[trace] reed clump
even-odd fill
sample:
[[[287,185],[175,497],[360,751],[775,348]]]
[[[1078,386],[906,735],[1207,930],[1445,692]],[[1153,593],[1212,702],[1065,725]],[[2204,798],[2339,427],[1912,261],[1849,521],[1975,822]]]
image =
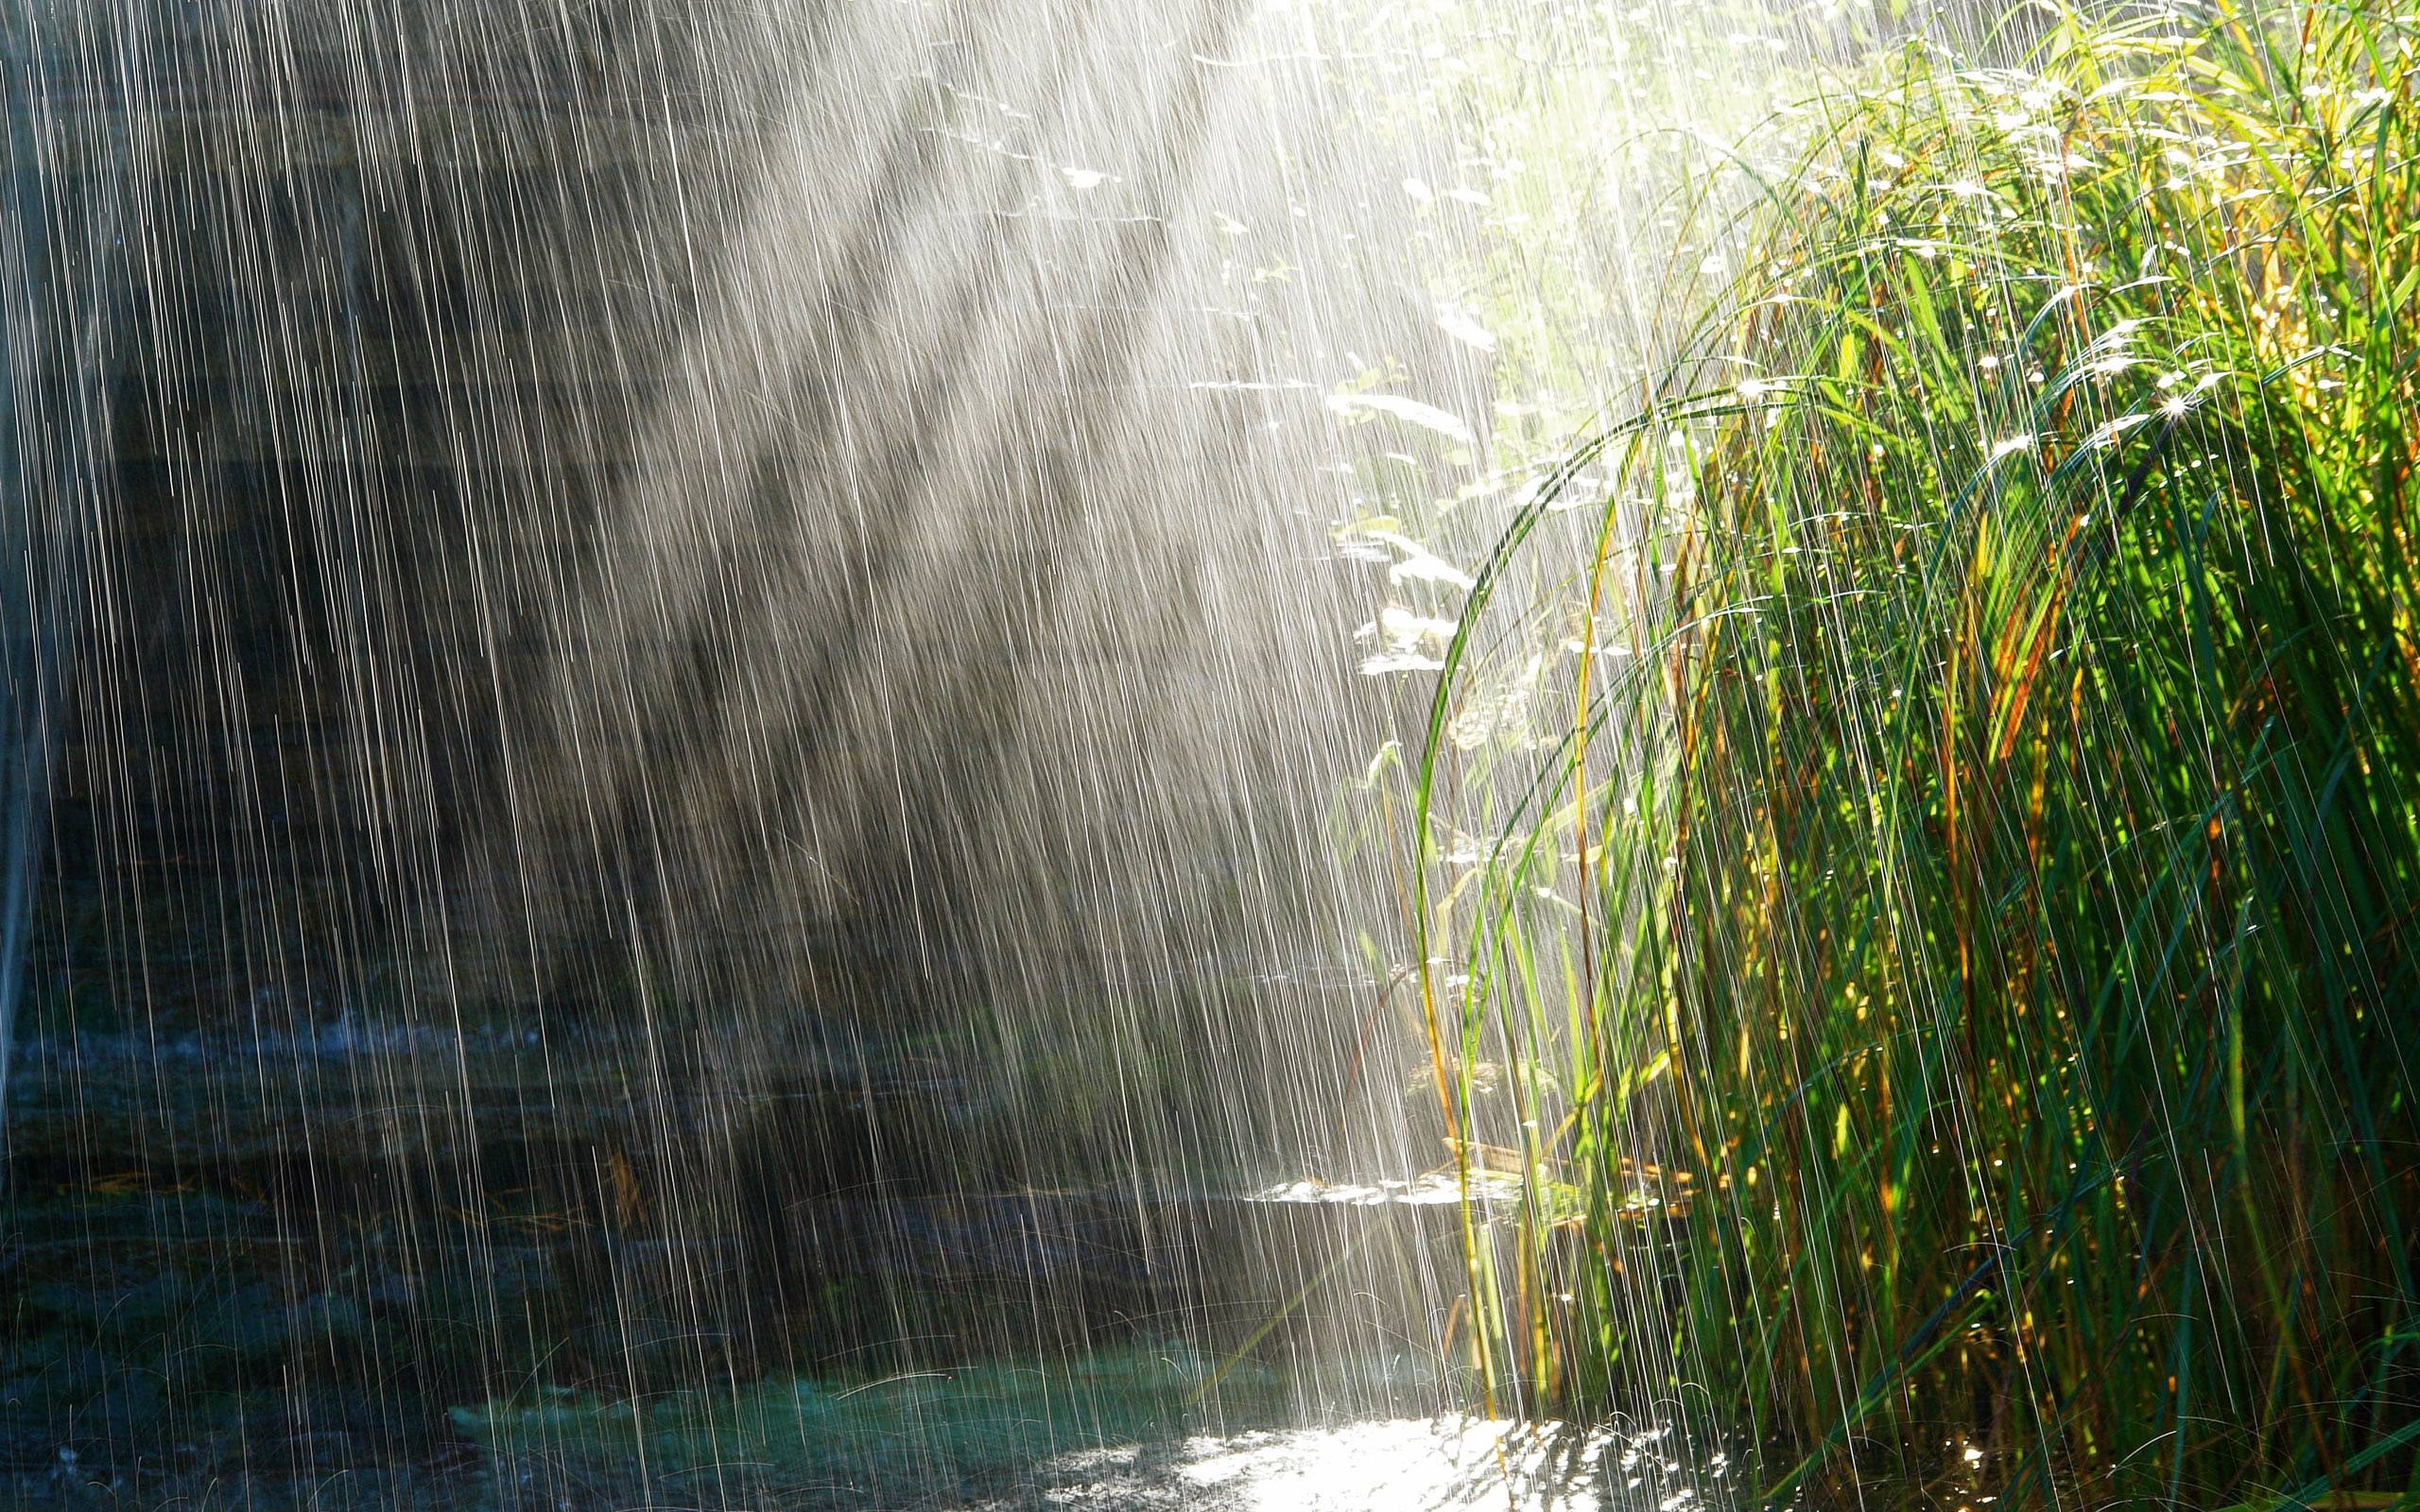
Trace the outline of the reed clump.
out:
[[[1664,386],[1582,459],[1617,480],[1587,532],[1567,529],[1571,471],[1519,515],[1468,599],[1416,774],[1425,1000],[1461,1132],[1516,1143],[1530,1176],[1510,1257],[1473,1238],[1478,1366],[1491,1397],[1564,1412],[1658,1400],[1755,1449],[1763,1489],[1779,1501],[1878,1479],[2026,1505],[2380,1506],[2420,1490],[2420,121],[2412,14],[2368,4],[2259,9],[2222,0],[2212,9],[2060,17],[2022,69],[1973,69],[1910,46],[1852,97],[1831,97],[1795,166],[1765,179],[1737,228],[1752,272],[1701,328]],[[1567,714],[1516,783],[1459,730],[1515,675]],[[1491,1133],[1472,1071],[1503,1060],[1515,1103]]]

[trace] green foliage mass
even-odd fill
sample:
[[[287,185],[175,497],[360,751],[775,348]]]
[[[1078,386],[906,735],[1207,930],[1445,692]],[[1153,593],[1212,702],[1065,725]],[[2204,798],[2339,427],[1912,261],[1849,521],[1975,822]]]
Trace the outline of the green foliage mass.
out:
[[[1498,1054],[1516,1064],[1513,1132],[1539,1189],[1577,1181],[1582,1214],[1529,1211],[1516,1262],[1472,1247],[1489,1391],[1562,1411],[1673,1399],[1759,1451],[1772,1494],[1838,1496],[1876,1478],[1999,1496],[1998,1505],[2291,1506],[2418,1489],[2420,1133],[2420,648],[2413,469],[2420,456],[2420,138],[2412,15],[2370,4],[2259,9],[2066,15],[2020,70],[1973,69],[1914,45],[1820,109],[1822,128],[1741,221],[1749,274],[1707,318],[1651,404],[1582,454],[1617,479],[1583,548],[1544,523],[1573,500],[1544,490],[1477,579],[1440,686],[1418,779],[1420,955],[1468,966],[1423,971],[1441,1072],[1469,1129],[1490,1133],[1470,1074]],[[1456,724],[1518,667],[1565,716],[1523,785],[1500,760],[1478,785]],[[1562,672],[1536,679],[1535,647],[1562,644]]]

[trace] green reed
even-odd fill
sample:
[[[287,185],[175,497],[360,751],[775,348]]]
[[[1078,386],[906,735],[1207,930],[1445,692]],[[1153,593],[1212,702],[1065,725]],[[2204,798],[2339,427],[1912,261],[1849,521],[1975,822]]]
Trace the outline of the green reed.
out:
[[[1654,1403],[1727,1434],[1777,1501],[1886,1481],[2024,1505],[2283,1506],[2413,1502],[2420,1412],[2420,557],[2412,471],[2420,458],[2420,140],[2412,16],[2364,5],[2263,9],[2227,2],[2209,11],[2058,21],[2020,72],[1962,69],[1913,47],[1821,112],[1811,146],[1759,183],[1738,226],[1750,269],[1651,394],[1538,493],[1477,578],[1443,674],[1415,781],[1420,989],[1471,1204],[1472,1355],[1490,1404],[1577,1413]],[[1466,721],[1511,687],[1563,709],[1559,740],[1508,751]],[[1616,480],[1576,531],[1570,489],[1592,468]],[[1479,1197],[1478,1163],[1520,1169],[1520,1195]],[[1509,1244],[1479,1219],[1510,1205]]]

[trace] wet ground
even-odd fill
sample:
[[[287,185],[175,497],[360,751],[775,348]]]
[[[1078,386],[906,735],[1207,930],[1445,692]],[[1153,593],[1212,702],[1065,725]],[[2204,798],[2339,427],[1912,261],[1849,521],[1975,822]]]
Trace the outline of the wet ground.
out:
[[[383,1039],[342,1025],[311,1036],[223,1042],[56,1038],[24,1046],[13,1078],[9,1177],[0,1244],[0,1504],[26,1507],[414,1509],[571,1512],[631,1508],[1257,1508],[1685,1505],[1721,1486],[1675,1454],[1611,1436],[1517,1434],[1442,1416],[1465,1395],[1437,1368],[1456,1263],[1453,1208],[1426,1188],[1288,1183],[1285,1191],[974,1188],[907,1155],[885,1181],[834,1154],[876,1123],[955,1118],[979,1148],[983,1109],[920,1080],[911,1057],[836,1081],[813,1064],[735,1094],[651,1101],[628,1086],[626,1045],[537,1048],[520,1040]],[[778,1108],[778,1149],[753,1148],[761,1105]]]
[[[583,1403],[525,1412],[516,1426],[482,1425],[498,1470],[525,1486],[560,1485],[588,1465],[589,1487],[632,1470],[644,1441],[659,1485],[713,1486],[700,1503],[934,1508],[1259,1509],[1642,1507],[1702,1504],[1701,1482],[1720,1491],[1722,1476],[1685,1473],[1648,1440],[1448,1418],[1351,1418],[1306,1425],[1288,1385],[1269,1376],[1223,1383],[1219,1409],[1195,1400],[1202,1361],[1110,1350],[1055,1370],[1001,1365],[846,1387],[773,1382],[711,1412],[693,1400],[632,1411]],[[583,1460],[590,1443],[622,1445],[617,1453]]]
[[[1212,1355],[1184,1341],[1098,1335],[1057,1353],[977,1356],[961,1344],[903,1350],[886,1371],[751,1376],[725,1352],[721,1380],[700,1387],[660,1360],[601,1370],[593,1351],[632,1321],[634,1347],[664,1346],[642,1320],[577,1316],[586,1301],[526,1252],[499,1266],[494,1291],[446,1296],[346,1266],[317,1288],[298,1284],[289,1259],[225,1242],[267,1211],[191,1193],[106,1192],[15,1199],[6,1254],[11,1325],[0,1365],[0,1504],[58,1507],[450,1508],[568,1512],[641,1507],[1152,1508],[1505,1507],[1656,1504],[1674,1493],[1679,1469],[1604,1437],[1523,1432],[1414,1414],[1447,1396],[1426,1356],[1345,1360],[1267,1344]],[[925,1295],[926,1328],[973,1315]],[[507,1355],[529,1361],[519,1380],[494,1367]],[[895,1308],[916,1299],[895,1285],[883,1294]]]

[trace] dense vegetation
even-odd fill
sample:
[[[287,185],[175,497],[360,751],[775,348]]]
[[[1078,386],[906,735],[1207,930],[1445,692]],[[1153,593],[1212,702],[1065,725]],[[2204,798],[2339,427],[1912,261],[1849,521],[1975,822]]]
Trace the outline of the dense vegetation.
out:
[[[2223,0],[2211,10],[2059,19],[2018,71],[1964,67],[1920,44],[1828,100],[1795,168],[1762,180],[1737,228],[1746,270],[1655,389],[1526,506],[1467,595],[1413,772],[1419,985],[1466,1172],[1518,1148],[1520,1243],[1495,1253],[1473,1224],[1474,1358],[1491,1400],[1582,1411],[1661,1399],[1755,1447],[1775,1498],[1880,1476],[1996,1494],[1999,1505],[2382,1505],[2413,1489],[2420,1426],[2420,642],[2414,496],[2420,198],[2413,18],[2378,4],[2260,9]],[[1512,750],[1480,715],[1511,695],[1564,708],[1562,734]]]

